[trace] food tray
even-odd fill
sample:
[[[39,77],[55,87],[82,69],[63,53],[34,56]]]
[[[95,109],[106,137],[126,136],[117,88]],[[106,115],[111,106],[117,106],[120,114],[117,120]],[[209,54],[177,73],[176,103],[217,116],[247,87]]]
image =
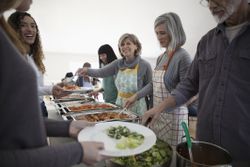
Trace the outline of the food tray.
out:
[[[76,94],[70,94],[66,96],[62,97],[59,99],[54,99],[53,101],[56,103],[61,103],[75,101],[82,101],[86,102],[95,101],[92,97],[87,96],[83,94],[78,94],[74,93]]]
[[[97,110],[111,110],[118,109],[119,107],[115,105],[110,103],[94,102],[88,102],[86,103],[80,104],[68,103],[64,104],[63,103],[64,107],[63,109],[67,112],[65,113],[72,112],[74,113],[83,112]]]
[[[57,108],[61,108],[73,106],[79,106],[83,104],[88,103],[95,102],[95,100],[93,99],[86,99],[84,100],[74,101],[70,101],[58,103],[55,103],[55,104]]]
[[[93,87],[81,87],[74,85],[65,85],[63,88],[65,92],[74,93],[87,93],[93,91]]]
[[[118,113],[123,109],[119,109],[115,110],[111,110],[95,111],[94,111],[82,113],[77,113],[69,115],[62,115],[63,119],[66,120],[83,120],[91,122],[102,122],[115,121],[119,120],[120,121],[129,121],[134,122],[139,120],[139,117],[131,112],[129,111],[125,111],[120,114]]]

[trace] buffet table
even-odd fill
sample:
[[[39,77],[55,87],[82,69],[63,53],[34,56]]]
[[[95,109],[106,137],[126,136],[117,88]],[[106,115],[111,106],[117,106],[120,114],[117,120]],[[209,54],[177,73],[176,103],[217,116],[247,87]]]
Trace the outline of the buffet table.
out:
[[[99,116],[98,116],[94,114],[99,114],[107,112],[108,113],[114,112],[117,116],[117,113],[120,117],[121,115],[119,110],[123,109],[119,108],[115,111],[117,106],[112,106],[112,103],[110,106],[115,108],[108,110],[110,109],[106,109],[98,111],[98,109],[93,109],[91,105],[92,103],[85,102],[81,103],[72,101],[73,102],[63,102],[63,103],[53,100],[52,101],[49,97],[45,99],[46,106],[48,111],[48,116],[50,119],[61,120],[78,120],[82,118],[84,118],[84,120],[96,122],[102,121]],[[72,141],[74,139],[69,138],[55,137],[50,137],[49,140],[50,145],[54,145],[61,144]],[[134,122],[138,122],[138,116],[136,116],[131,113],[126,115],[130,116],[127,118],[120,118],[121,119]],[[95,165],[95,167],[104,167],[108,166],[110,167],[110,165],[105,163],[106,162],[102,161]],[[100,102],[94,102],[94,106],[96,107],[100,104],[105,106],[110,105]],[[107,118],[105,114],[105,118],[112,121],[113,120],[120,119],[111,115],[111,118]],[[172,162],[170,166],[173,167],[175,166],[175,156],[172,157]],[[75,167],[87,167],[87,165],[81,164],[77,165],[73,166]],[[85,110],[84,112],[80,111],[77,111],[79,108]],[[90,107],[90,111],[89,111],[84,107]],[[96,120],[89,120],[90,117],[90,119],[94,118]],[[84,113],[92,113],[89,115]],[[80,116],[78,114],[83,117],[78,117],[76,116]],[[73,107],[72,109],[72,105],[73,103]],[[175,153],[172,154],[175,155]]]

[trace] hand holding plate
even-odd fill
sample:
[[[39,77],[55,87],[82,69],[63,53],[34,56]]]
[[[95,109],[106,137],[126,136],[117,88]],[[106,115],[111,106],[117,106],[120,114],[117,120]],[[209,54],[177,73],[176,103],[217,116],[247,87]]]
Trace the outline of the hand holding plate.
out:
[[[69,132],[70,137],[76,138],[79,132],[83,129],[87,127],[90,127],[95,125],[96,124],[92,122],[82,121],[84,120],[80,120],[78,121],[73,121],[70,123]]]
[[[89,142],[85,141],[87,142],[81,142],[81,143],[83,150],[83,157],[82,162],[88,165],[93,165],[98,162],[102,160],[107,159],[106,157],[101,155],[99,152],[104,149],[104,144],[101,142]]]

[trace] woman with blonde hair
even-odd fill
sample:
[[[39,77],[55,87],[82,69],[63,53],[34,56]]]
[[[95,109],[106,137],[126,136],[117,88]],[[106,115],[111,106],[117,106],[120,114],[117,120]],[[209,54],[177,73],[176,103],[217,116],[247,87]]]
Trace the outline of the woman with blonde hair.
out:
[[[121,59],[114,60],[114,61],[100,69],[96,69],[84,68],[78,70],[79,75],[88,75],[94,77],[100,77],[102,78],[115,75],[115,84],[118,92],[116,102],[117,105],[124,107],[127,99],[135,94],[139,90],[143,88],[146,85],[151,82],[152,76],[152,72],[150,64],[146,61],[140,57],[142,47],[140,42],[137,37],[133,34],[125,33],[120,37],[118,45],[119,51],[122,57]],[[147,109],[146,101],[144,98],[139,100],[132,106],[130,106],[130,110],[138,115],[142,115]]]
[[[44,55],[42,47],[40,34],[39,31],[37,24],[34,19],[29,13],[16,11],[9,16],[8,21],[11,27],[15,30],[18,35],[20,40],[25,48],[26,53],[25,55],[28,62],[33,68],[35,70],[37,78],[38,86],[39,99],[42,111],[42,113],[44,117],[48,117],[48,114],[47,109],[43,100],[43,96],[46,95],[53,95],[54,97],[58,97],[65,96],[66,94],[62,88],[58,85],[45,85],[44,82],[44,75],[46,71],[44,63],[43,64]]]

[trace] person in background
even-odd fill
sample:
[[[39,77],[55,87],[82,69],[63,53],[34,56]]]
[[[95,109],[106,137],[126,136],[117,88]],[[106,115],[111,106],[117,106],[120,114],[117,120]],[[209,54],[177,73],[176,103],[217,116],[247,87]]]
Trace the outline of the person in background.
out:
[[[67,86],[67,84],[71,85],[75,85],[75,83],[73,79],[74,79],[74,76],[72,72],[67,72],[65,76],[62,80],[62,83],[65,83]]]
[[[93,88],[92,82],[90,77],[85,75],[86,76],[79,76],[77,80],[76,81],[76,85],[80,87],[91,88]],[[89,62],[85,62],[83,65],[83,69],[84,67],[88,68],[91,68],[91,64]]]
[[[92,92],[91,91],[91,95],[93,95],[96,97],[98,94],[98,92],[103,92],[103,98],[105,102],[115,104],[117,96],[117,89],[115,85],[115,76],[109,76],[102,79],[102,88],[99,89]],[[100,46],[98,50],[99,68],[102,68],[117,59],[117,57],[113,49],[110,45],[106,44]]]
[[[233,162],[233,166],[240,167],[250,167],[250,131],[249,126],[250,114],[249,110],[250,106],[250,79],[249,75],[250,67],[250,57],[249,53],[250,43],[250,16],[248,0],[203,0],[202,4],[206,3],[210,10],[218,25],[202,37],[198,45],[195,57],[184,79],[166,100],[158,106],[146,112],[143,118],[143,124],[150,118],[152,119],[149,125],[152,126],[158,118],[161,112],[166,109],[181,105],[199,92],[197,123],[196,134],[197,140],[210,142],[218,145],[228,150],[232,157]]]
[[[120,37],[118,47],[119,47],[119,51],[122,57],[121,59],[116,60],[100,69],[96,69],[82,68],[77,71],[78,75],[88,75],[94,77],[101,77],[103,78],[115,75],[115,84],[118,91],[116,102],[117,105],[124,107],[126,100],[139,90],[151,82],[152,78],[152,72],[150,64],[146,61],[140,57],[141,51],[141,44],[138,39],[135,35],[126,33]],[[134,103],[134,105],[130,107],[131,111],[138,115],[142,115],[147,109],[146,101],[144,97]]]
[[[100,80],[97,78],[92,78],[92,81],[91,82],[94,88],[99,88],[100,87],[99,83],[100,85]]]
[[[16,43],[12,43],[11,38],[9,38],[7,32],[11,30],[3,17],[3,13],[11,8],[15,8],[22,11],[28,10],[32,0],[0,0],[0,57],[1,58],[0,65],[0,101],[1,115],[4,119],[0,120],[0,167],[68,167],[81,162],[91,165],[105,158],[98,153],[104,147],[103,143],[95,142],[80,142],[74,141],[69,143],[65,143],[61,145],[49,146],[48,147],[46,135],[51,136],[58,137],[60,136],[76,138],[80,130],[87,126],[94,126],[84,121],[54,121],[42,117],[39,104],[38,97],[36,77],[34,70],[27,62],[14,44],[17,44],[18,38],[16,37]]]
[[[58,97],[65,96],[66,94],[62,88],[57,84],[53,86],[54,85],[44,85],[44,75],[46,71],[43,63],[44,55],[42,48],[39,31],[38,27],[34,19],[29,13],[16,11],[17,12],[12,13],[8,19],[8,22],[11,26],[18,34],[26,50],[26,54],[25,55],[29,63],[33,68],[35,70],[38,84],[39,99],[42,110],[42,113],[44,117],[48,117],[48,114],[47,109],[43,100],[43,96],[46,95],[53,95],[54,97]]]
[[[157,60],[155,70],[154,68],[152,81],[145,87],[141,90],[135,94],[127,101],[126,106],[130,106],[132,104],[137,100],[149,94],[153,94],[153,107],[157,106],[163,102],[165,98],[167,98],[176,87],[179,82],[183,80],[187,70],[191,63],[191,58],[187,51],[182,48],[186,40],[186,36],[180,19],[178,15],[174,13],[170,12],[171,13],[165,13],[157,17],[154,24],[154,29],[158,40],[161,47],[165,48],[165,52],[160,55]],[[159,138],[169,143],[170,145],[175,146],[183,140],[184,132],[179,123],[183,121],[188,123],[188,111],[186,106],[182,106],[174,109],[167,110],[163,113],[159,117],[153,127],[151,127]]]

